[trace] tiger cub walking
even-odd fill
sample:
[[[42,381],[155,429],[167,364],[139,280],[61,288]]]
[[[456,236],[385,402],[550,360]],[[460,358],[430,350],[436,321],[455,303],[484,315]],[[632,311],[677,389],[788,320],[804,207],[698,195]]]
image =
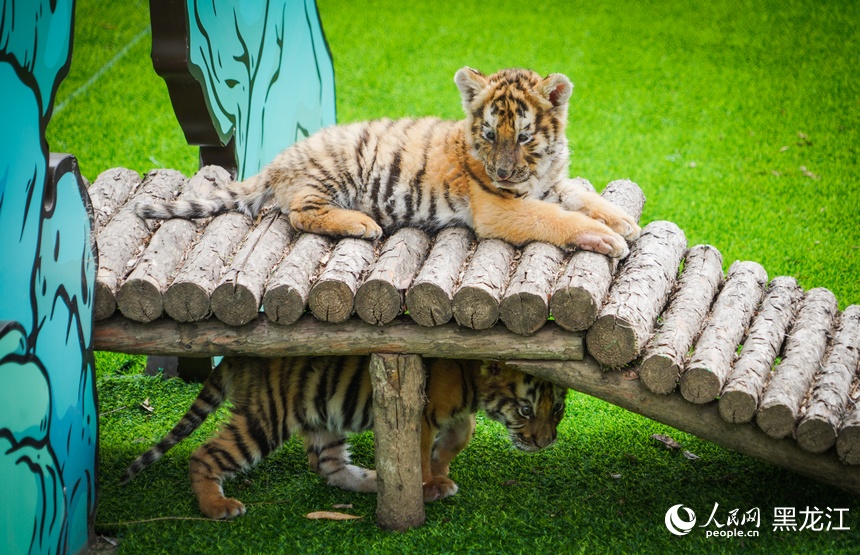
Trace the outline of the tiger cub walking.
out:
[[[136,459],[121,477],[124,484],[199,427],[208,416],[229,399],[233,418],[211,439],[192,453],[189,468],[191,484],[203,514],[214,519],[229,519],[246,513],[242,502],[224,496],[222,480],[252,466],[280,446],[293,434],[303,435],[310,466],[331,485],[354,491],[376,492],[376,472],[352,465],[345,434],[373,428],[372,393],[368,357],[243,358],[225,358],[212,372],[192,406],[162,441]],[[450,462],[470,441],[475,429],[475,413],[481,408],[491,418],[504,424],[515,447],[525,451],[536,451],[551,445],[556,440],[556,428],[564,413],[566,389],[493,362],[425,359],[427,401],[422,418],[421,455],[425,502],[456,494],[458,487],[448,476]]]
[[[499,238],[518,246],[533,241],[545,241],[561,247],[576,247],[620,258],[629,251],[625,239],[635,239],[640,231],[635,219],[596,194],[581,190],[568,179],[569,153],[566,135],[568,101],[574,85],[561,73],[542,78],[531,70],[507,69],[488,76],[465,66],[454,75],[467,118],[459,121],[444,121],[432,118],[373,121],[328,127],[285,149],[260,174],[212,193],[210,198],[139,204],[137,213],[146,218],[200,218],[235,209],[255,217],[263,206],[275,202],[298,230],[339,237],[379,238],[383,231],[411,225],[433,231],[452,225],[468,225],[482,238]]]

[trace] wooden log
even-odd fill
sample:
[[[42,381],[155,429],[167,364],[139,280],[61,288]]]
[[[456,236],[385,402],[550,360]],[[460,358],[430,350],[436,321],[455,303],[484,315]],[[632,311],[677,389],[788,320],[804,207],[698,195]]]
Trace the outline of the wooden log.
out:
[[[214,314],[218,319],[230,325],[242,325],[257,317],[259,313],[267,279],[271,270],[282,257],[292,238],[293,230],[286,215],[279,211],[273,210],[263,218],[247,237],[228,268],[223,274],[211,297],[211,307]]]
[[[335,247],[322,273],[310,290],[308,304],[314,316],[323,321],[337,323],[345,321],[353,313],[355,293],[363,275],[375,257],[375,244],[369,241],[353,238],[340,239]]]
[[[167,288],[177,275],[193,244],[199,236],[200,231],[210,219],[198,220],[172,219],[163,222],[153,236],[133,270],[121,286],[117,295],[117,303],[121,312],[128,318],[145,323],[161,317],[163,310],[163,297]],[[216,186],[222,187],[231,181],[230,174],[222,168],[214,166],[206,166],[196,173],[181,189],[180,198],[193,198],[207,195],[208,191]]]
[[[634,243],[609,292],[608,300],[595,323],[587,332],[586,341],[588,352],[603,365],[610,368],[620,367],[634,360],[641,352],[649,340],[658,316],[662,310],[676,281],[680,262],[686,249],[686,239],[684,233],[673,222],[657,221],[646,226],[638,240]]]
[[[801,448],[814,453],[824,452],[835,444],[838,430],[849,400],[850,390],[860,359],[860,305],[853,305],[846,308],[841,317],[841,322],[832,342],[832,347],[826,361],[817,375],[808,400],[804,406],[796,431],[796,439]]]
[[[465,270],[461,283],[454,296],[452,307],[455,320],[462,326],[477,330],[490,328],[498,321],[500,301],[508,280],[516,252],[514,247],[507,243],[496,239],[487,239],[479,242],[475,251]]]
[[[726,422],[719,414],[717,404],[697,405],[685,401],[680,394],[654,395],[638,380],[630,380],[626,372],[605,373],[590,356],[581,361],[556,362],[546,361],[509,361],[507,365],[515,369],[607,401],[623,408],[717,444],[723,447],[793,471],[818,481],[860,495],[860,468],[843,465],[833,453],[815,454],[804,451],[791,439],[775,439],[768,436],[751,423],[738,425]]]
[[[446,358],[483,359],[543,359],[556,360],[581,359],[584,354],[582,334],[568,332],[554,325],[548,325],[531,336],[522,337],[500,326],[479,332],[450,323],[430,328],[420,326],[404,315],[383,327],[369,324],[355,317],[335,326],[306,315],[293,326],[272,325],[264,314],[243,326],[229,326],[215,319],[183,323],[164,318],[145,324],[137,323],[118,315],[112,318],[99,322],[94,331],[94,349],[127,353],[175,356],[244,356],[277,357],[371,354],[375,352],[406,353]]]
[[[556,246],[540,242],[533,242],[522,248],[519,261],[502,299],[499,308],[500,318],[508,329],[521,335],[530,335],[542,327],[547,321],[549,314],[549,301],[553,285],[560,265],[564,258],[564,252]]]
[[[775,277],[771,283],[741,351],[741,355],[733,367],[719,400],[720,415],[727,421],[734,423],[745,423],[751,421],[755,413],[765,385],[795,314],[802,292],[793,277]]]
[[[136,263],[136,259],[150,235],[158,226],[158,222],[142,219],[135,213],[135,205],[142,198],[165,201],[171,197],[173,191],[185,182],[184,175],[174,170],[156,170],[147,174],[132,201],[125,204],[102,230],[97,239],[99,255],[99,267],[96,279],[94,315],[96,320],[107,318],[116,310],[116,296],[123,280]]]
[[[735,356],[747,330],[756,309],[761,301],[764,288],[767,282],[767,273],[759,263],[735,261],[730,268],[727,274],[726,282],[715,302],[708,321],[699,338],[692,356],[680,379],[680,389],[684,398],[693,403],[702,404],[712,401],[720,394],[728,376]]]
[[[428,254],[430,246],[430,239],[424,231],[416,228],[404,228],[397,231],[384,242],[377,260],[372,264],[366,277],[356,291],[355,300],[355,312],[366,322],[379,325],[388,323],[403,312],[406,291],[418,273]]]
[[[439,232],[423,266],[408,290],[405,298],[410,317],[422,326],[434,326],[446,323],[453,317],[453,303],[454,289],[464,264],[471,253],[475,238],[471,230],[464,228],[446,228]]]
[[[682,369],[695,340],[701,331],[712,303],[723,281],[722,256],[717,249],[709,245],[697,245],[690,249],[685,256],[684,267],[667,309],[662,316],[662,324],[647,345],[640,368],[639,377],[650,391],[665,395],[674,391]]]
[[[270,277],[263,300],[263,308],[271,322],[282,325],[293,324],[306,310],[311,287],[315,280],[318,270],[328,255],[333,245],[331,238],[314,234],[304,233],[296,240],[289,252],[281,261]]]
[[[771,376],[756,414],[757,425],[771,437],[780,438],[788,436],[794,429],[802,402],[809,389],[814,376],[820,367],[837,312],[837,301],[830,291],[823,288],[808,290],[803,299],[795,323],[787,339],[783,358]]]
[[[425,378],[421,357],[414,355],[374,354],[371,358],[369,368],[373,390],[374,438],[378,490],[377,523],[382,529],[401,531],[422,525],[425,520],[421,459],[421,433],[423,409],[425,401],[424,392]]]
[[[844,463],[850,465],[860,465],[860,403],[855,399],[850,401],[844,417],[840,425],[840,429],[836,441],[836,451],[840,460]]]
[[[551,313],[556,322],[566,329],[574,331],[585,331],[595,322],[609,290],[617,268],[618,260],[592,252],[579,250],[572,253],[557,278],[551,297],[550,307]],[[602,193],[603,197],[624,209],[638,221],[641,215],[645,200],[644,195],[638,185],[629,180],[617,180],[608,184]]]
[[[94,222],[94,234],[98,235],[111,218],[127,201],[141,183],[140,175],[135,171],[122,168],[113,168],[102,172],[87,190],[93,208]]]
[[[164,310],[170,317],[179,322],[192,322],[207,318],[211,312],[210,298],[224,269],[249,231],[252,223],[247,215],[237,212],[228,212],[213,218],[188,256],[179,272],[164,294]]]

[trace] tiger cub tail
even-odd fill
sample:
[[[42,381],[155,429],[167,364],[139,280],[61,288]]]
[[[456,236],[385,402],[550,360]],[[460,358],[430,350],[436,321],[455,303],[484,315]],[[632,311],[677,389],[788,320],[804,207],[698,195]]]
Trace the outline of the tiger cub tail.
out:
[[[223,363],[214,369],[204,384],[202,389],[188,410],[168,434],[156,445],[141,455],[130,465],[121,478],[120,483],[124,485],[142,471],[162,457],[168,450],[189,436],[212,414],[222,405],[226,397],[226,389],[223,377]]]
[[[264,173],[249,178],[240,182],[233,182],[224,188],[212,188],[207,198],[200,198],[180,199],[164,202],[153,202],[148,199],[140,201],[136,206],[136,211],[139,216],[146,219],[170,219],[174,218],[189,219],[195,219],[213,216],[230,211],[238,211],[255,218],[263,206],[267,204],[272,198],[272,190]]]

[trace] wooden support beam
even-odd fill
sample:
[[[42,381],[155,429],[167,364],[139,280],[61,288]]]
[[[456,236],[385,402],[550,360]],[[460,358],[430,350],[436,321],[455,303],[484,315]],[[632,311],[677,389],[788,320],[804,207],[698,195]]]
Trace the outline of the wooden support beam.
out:
[[[370,372],[373,389],[374,438],[378,488],[377,523],[382,529],[402,531],[422,525],[425,520],[423,493],[420,444],[423,408],[425,403],[424,387],[425,377],[421,357],[416,355],[372,354],[370,362]]]
[[[638,380],[630,380],[628,373],[616,371],[604,372],[590,356],[581,361],[556,362],[546,361],[509,361],[508,365],[516,369],[593,396],[722,446],[729,449],[793,471],[824,483],[860,495],[860,466],[847,466],[841,463],[835,452],[816,454],[805,451],[791,438],[771,438],[751,423],[731,424],[720,416],[717,403],[698,405],[686,402],[678,392],[668,395],[653,394]]]
[[[180,323],[164,317],[144,325],[116,315],[98,323],[94,331],[94,349],[135,354],[201,357],[236,355],[265,357],[343,355],[352,354],[367,355],[375,352],[408,353],[446,358],[485,359],[530,359],[575,360],[584,357],[584,341],[581,333],[569,332],[549,323],[536,333],[528,337],[520,336],[500,326],[478,332],[452,323],[430,328],[420,326],[404,315],[382,327],[365,323],[356,317],[338,325],[322,322],[307,314],[292,326],[272,324],[264,314],[244,326],[229,326],[213,318],[197,322]]]

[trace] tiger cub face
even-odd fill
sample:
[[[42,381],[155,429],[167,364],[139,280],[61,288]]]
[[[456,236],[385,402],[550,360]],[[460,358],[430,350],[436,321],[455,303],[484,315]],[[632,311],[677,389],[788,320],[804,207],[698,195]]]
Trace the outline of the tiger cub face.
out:
[[[484,409],[488,417],[504,424],[514,445],[519,449],[525,451],[537,451],[548,447],[554,443],[557,437],[557,428],[564,414],[567,389],[527,374],[515,371],[498,362],[492,362],[481,368],[483,382],[480,387],[482,391]]]
[[[503,70],[488,77],[476,70],[466,67],[456,72],[455,81],[461,93],[468,132],[468,140],[474,156],[483,163],[487,175],[496,189],[522,196],[526,195],[541,198],[557,179],[567,177],[569,155],[565,133],[568,101],[574,85],[563,74],[552,74],[545,78],[530,70],[514,69]]]

